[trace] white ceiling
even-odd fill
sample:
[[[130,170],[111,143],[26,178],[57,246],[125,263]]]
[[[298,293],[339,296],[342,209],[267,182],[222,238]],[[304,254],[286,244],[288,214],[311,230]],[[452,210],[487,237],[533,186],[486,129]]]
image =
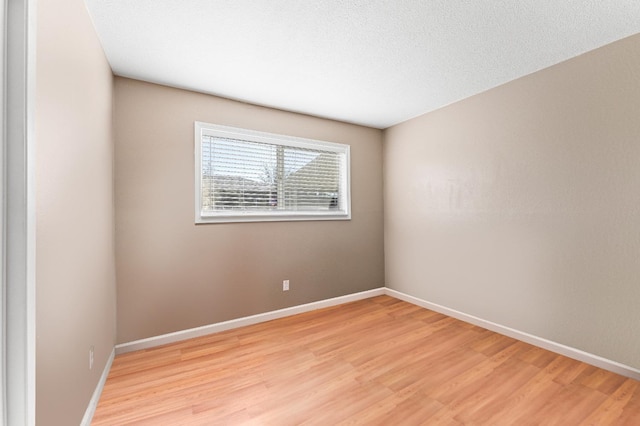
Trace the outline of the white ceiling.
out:
[[[640,0],[237,0],[85,0],[112,69],[118,75],[188,89],[252,103],[380,128],[385,128],[565,60],[640,31]]]

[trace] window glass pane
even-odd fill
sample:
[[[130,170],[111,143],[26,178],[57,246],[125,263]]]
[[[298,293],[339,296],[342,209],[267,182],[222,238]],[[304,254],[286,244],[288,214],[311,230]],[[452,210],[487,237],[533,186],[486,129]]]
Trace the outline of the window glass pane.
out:
[[[339,208],[340,190],[340,163],[339,154],[332,152],[315,151],[297,148],[285,148],[285,170],[288,170],[284,180],[284,196],[285,206],[293,210],[304,210],[311,211],[335,209]]]
[[[274,171],[276,167],[276,146],[234,139],[214,137],[203,137],[202,146],[202,211],[209,212],[219,210],[269,210],[277,207],[275,178]]]

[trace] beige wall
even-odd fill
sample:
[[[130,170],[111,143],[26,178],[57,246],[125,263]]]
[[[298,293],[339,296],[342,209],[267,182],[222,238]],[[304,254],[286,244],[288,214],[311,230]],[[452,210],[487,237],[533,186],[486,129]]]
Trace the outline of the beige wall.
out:
[[[115,271],[114,260],[113,153],[111,119],[113,78],[82,0],[39,0],[38,4],[36,102],[36,286],[36,419],[38,425],[79,425],[115,342]],[[89,371],[89,349],[92,344],[95,348],[95,366]]]
[[[125,342],[384,286],[382,191],[382,131],[270,109],[123,78],[115,78],[116,208],[118,342]],[[194,225],[194,124],[195,120],[349,144],[351,148],[352,221],[335,221],[284,222]],[[290,279],[291,291],[282,293],[282,279]]]
[[[638,337],[640,284],[640,37],[639,34],[386,130],[384,147],[386,286],[472,315],[640,368],[640,341]]]

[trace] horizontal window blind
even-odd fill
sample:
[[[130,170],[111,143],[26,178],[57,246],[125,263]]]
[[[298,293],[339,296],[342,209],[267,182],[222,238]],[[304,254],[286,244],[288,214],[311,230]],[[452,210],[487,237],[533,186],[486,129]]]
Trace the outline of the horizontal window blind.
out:
[[[199,143],[200,170],[199,183],[200,214],[201,218],[262,217],[295,216],[317,215],[320,219],[324,216],[349,216],[348,185],[348,149],[343,145],[327,143],[325,148],[321,142],[286,137],[278,141],[273,135],[247,131],[246,135],[240,132],[218,131],[201,132]]]

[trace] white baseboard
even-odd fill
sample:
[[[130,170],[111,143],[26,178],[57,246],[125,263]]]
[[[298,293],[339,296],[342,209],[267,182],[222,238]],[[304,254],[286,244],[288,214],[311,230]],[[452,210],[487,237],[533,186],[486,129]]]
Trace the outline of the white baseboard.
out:
[[[150,348],[166,344],[236,328],[255,324],[323,308],[342,304],[385,294],[385,287],[366,291],[296,306],[217,323],[199,327],[166,334],[116,345],[115,350],[116,354],[121,354],[138,350]]]
[[[385,294],[416,305],[475,325],[495,332],[533,345],[589,364],[636,380],[640,380],[640,370],[578,349],[555,342],[508,327],[489,321],[452,309],[414,297],[398,291],[390,289],[385,287]]]
[[[116,345],[115,350],[116,355],[143,349],[147,349],[192,338],[281,318],[297,314],[368,298],[385,294],[405,301],[513,338],[556,353],[575,359],[636,380],[640,380],[640,370],[584,351],[489,321],[385,287],[333,298],[278,310],[254,315],[153,337]],[[104,381],[109,370],[105,368]],[[100,392],[104,384],[101,378]],[[110,367],[113,357],[113,353],[108,365]],[[97,399],[94,393],[95,402],[97,406]]]
[[[81,426],[90,426],[93,416],[97,408],[100,397],[105,384],[115,356],[115,347],[111,353],[109,358],[103,370],[102,374],[98,383],[95,389],[91,399],[81,422]]]

